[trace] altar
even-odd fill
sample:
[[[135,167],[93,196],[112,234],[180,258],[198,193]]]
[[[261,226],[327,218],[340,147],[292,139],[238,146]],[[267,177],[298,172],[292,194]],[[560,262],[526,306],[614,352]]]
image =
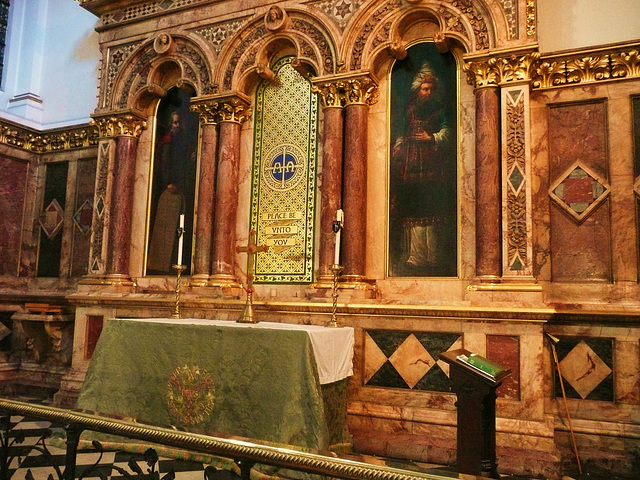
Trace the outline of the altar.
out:
[[[346,380],[353,372],[354,329],[350,327],[337,328],[317,326],[271,323],[246,324],[227,321],[189,319],[109,319],[104,326],[78,399],[78,408],[135,419],[141,422],[208,434],[226,434],[312,449],[327,449],[331,444],[348,442],[346,424]]]

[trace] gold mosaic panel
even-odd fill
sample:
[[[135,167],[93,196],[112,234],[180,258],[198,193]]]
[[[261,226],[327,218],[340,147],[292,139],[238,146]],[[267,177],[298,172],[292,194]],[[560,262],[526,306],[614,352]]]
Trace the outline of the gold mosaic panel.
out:
[[[317,131],[318,113],[317,98],[311,91],[311,84],[290,66],[291,57],[280,60],[273,68],[280,82],[269,83],[265,82],[258,89],[256,103],[253,172],[252,176],[251,229],[256,231],[258,245],[269,245],[268,251],[257,253],[254,281],[264,283],[303,283],[312,281],[313,263],[313,253]]]

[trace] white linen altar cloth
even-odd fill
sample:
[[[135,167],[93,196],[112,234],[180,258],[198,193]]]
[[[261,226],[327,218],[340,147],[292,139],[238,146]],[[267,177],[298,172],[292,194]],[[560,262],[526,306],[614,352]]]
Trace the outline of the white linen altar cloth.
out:
[[[229,320],[192,319],[188,318],[175,319],[163,318],[127,318],[127,320],[144,322],[163,323],[179,323],[183,325],[206,325],[227,327],[269,329],[284,329],[301,330],[306,331],[312,344],[317,367],[320,384],[326,384],[335,382],[351,376],[353,371],[354,328],[350,327],[327,327],[315,325],[306,325],[270,322],[248,323],[241,323]]]

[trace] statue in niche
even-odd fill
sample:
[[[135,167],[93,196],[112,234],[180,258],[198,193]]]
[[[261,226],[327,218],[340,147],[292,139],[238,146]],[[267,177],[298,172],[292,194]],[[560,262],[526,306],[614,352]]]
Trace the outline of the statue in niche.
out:
[[[408,50],[406,59],[395,63],[391,76],[390,199],[389,248],[389,275],[394,276],[457,276],[457,133],[456,122],[457,100],[457,73],[455,59],[451,53],[439,54],[432,42],[416,44]]]
[[[170,89],[165,99],[160,102],[157,115],[158,126],[156,132],[150,215],[150,234],[147,258],[147,274],[169,274],[173,272],[172,265],[179,262],[185,264],[189,273],[193,224],[197,160],[197,147],[198,115],[188,111],[190,99],[189,94],[175,87]],[[177,232],[180,214],[185,214],[184,259],[177,259]]]

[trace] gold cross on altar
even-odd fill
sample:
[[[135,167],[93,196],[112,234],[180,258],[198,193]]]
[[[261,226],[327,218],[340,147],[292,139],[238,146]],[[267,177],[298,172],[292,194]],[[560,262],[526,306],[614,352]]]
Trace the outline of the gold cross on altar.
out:
[[[265,245],[257,245],[255,238],[256,234],[254,230],[250,230],[248,244],[245,246],[236,246],[236,252],[240,253],[245,252],[247,253],[246,289],[247,294],[247,298],[243,312],[238,322],[247,323],[258,323],[254,318],[252,302],[254,272],[255,268],[255,258],[258,252],[267,251],[269,246]]]

